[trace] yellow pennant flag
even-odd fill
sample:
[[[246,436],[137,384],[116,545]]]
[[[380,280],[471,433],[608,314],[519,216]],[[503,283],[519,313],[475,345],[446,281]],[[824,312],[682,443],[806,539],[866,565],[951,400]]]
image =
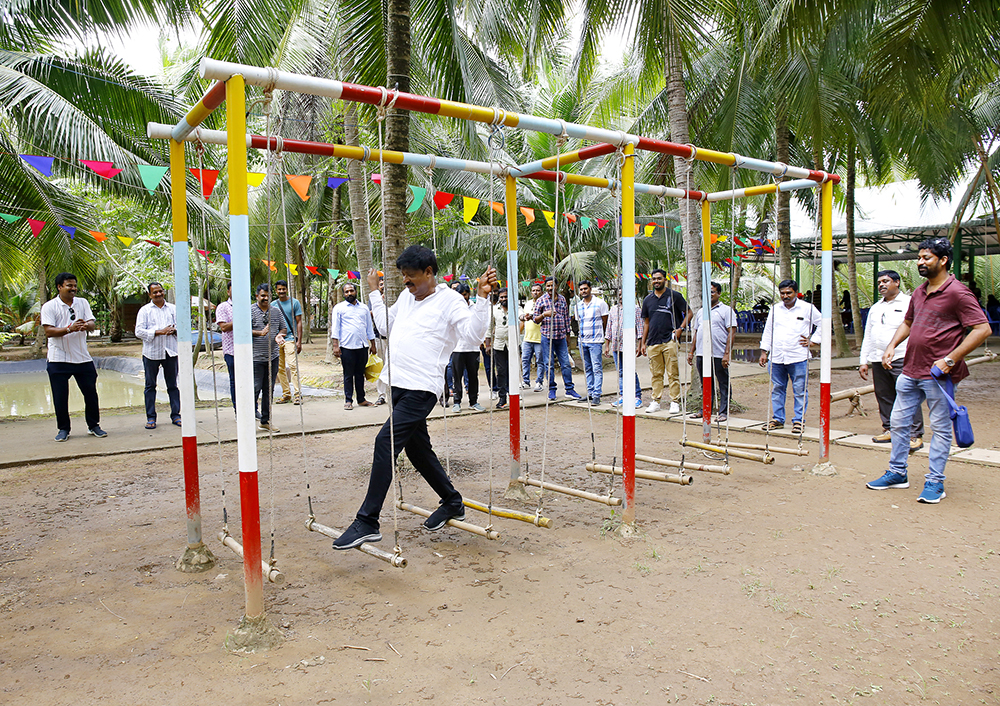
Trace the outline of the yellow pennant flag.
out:
[[[116,236],[124,245],[129,246],[130,246],[133,241],[133,238],[126,237],[120,236]]]
[[[554,212],[546,211],[543,210],[542,212],[549,226],[553,228],[555,227]]]
[[[534,209],[526,207],[520,207],[519,209],[524,216],[526,224],[527,226],[534,222],[535,216]]]
[[[307,175],[286,175],[287,180],[295,191],[304,202],[309,198],[308,190],[312,180],[312,177]]]
[[[491,208],[499,214],[502,215],[505,213],[503,204],[498,202],[492,202],[491,200],[490,204]]]
[[[247,182],[250,187],[259,187],[263,182],[266,177],[266,173],[251,172],[247,172]]]
[[[655,228],[655,224],[648,224],[643,227],[645,237],[651,237],[653,232]]]
[[[463,218],[466,223],[470,223],[472,219],[476,214],[480,201],[479,199],[475,199],[467,196],[463,196]]]
[[[297,265],[293,263],[286,263],[289,268],[290,272],[292,276],[297,276],[298,274],[297,269]]]

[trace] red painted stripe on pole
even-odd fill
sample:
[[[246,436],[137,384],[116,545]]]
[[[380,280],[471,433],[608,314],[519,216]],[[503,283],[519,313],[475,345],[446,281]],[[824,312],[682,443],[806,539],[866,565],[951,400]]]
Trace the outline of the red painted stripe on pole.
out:
[[[820,392],[821,396],[820,405],[820,423],[821,427],[820,446],[821,444],[820,453],[821,461],[825,461],[829,460],[830,453],[831,393],[831,383],[827,382],[820,385]]]
[[[703,437],[704,443],[710,443],[711,439],[711,419],[712,397],[712,378],[703,376],[703,401],[702,405],[703,421]]]
[[[520,407],[518,394],[509,394],[509,420],[510,442],[510,449],[513,461],[519,464],[520,460]]]
[[[395,109],[408,110],[432,114],[437,114],[441,107],[441,100],[408,93],[396,92],[389,90],[385,101],[387,106],[395,100],[394,105]],[[383,92],[377,88],[344,82],[341,100],[349,100],[378,106],[383,100]]]
[[[583,161],[596,157],[610,154],[616,151],[617,147],[614,145],[606,143],[602,143],[581,149],[577,152],[578,160]]]
[[[182,446],[183,468],[185,488],[185,497],[187,517],[190,521],[200,520],[200,497],[197,443],[197,438],[193,436],[184,436],[182,440]]]
[[[201,100],[202,104],[210,111],[212,111],[220,106],[225,101],[226,93],[226,83],[223,81],[219,81],[213,85]]]
[[[640,137],[637,147],[639,149],[672,155],[689,159],[692,155],[692,151],[691,147],[661,140],[650,138]]]
[[[839,175],[815,170],[810,170],[807,178],[821,183],[827,180],[836,184],[840,183],[841,179]]]
[[[289,139],[281,139],[282,150],[286,152],[326,156],[335,156],[336,149],[343,146],[326,143]],[[269,138],[258,135],[250,135],[250,147],[258,149],[267,149],[270,141],[270,150],[278,150],[278,138],[274,137]]]
[[[244,573],[245,589],[248,596],[253,592],[262,593],[261,548],[260,517],[258,486],[258,471],[242,471],[239,473],[242,526],[242,534],[241,541],[244,551]]]
[[[634,508],[635,498],[635,415],[623,415],[623,475],[624,503],[626,508]]]

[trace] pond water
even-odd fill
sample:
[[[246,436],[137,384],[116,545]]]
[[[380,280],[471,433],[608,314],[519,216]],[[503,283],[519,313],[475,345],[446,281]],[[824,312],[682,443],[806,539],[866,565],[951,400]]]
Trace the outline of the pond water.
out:
[[[46,372],[13,373],[0,376],[0,417],[54,414],[51,389]],[[99,369],[97,386],[101,410],[118,407],[139,406],[144,405],[144,380],[142,376],[127,375],[116,371]],[[70,379],[69,413],[83,412],[84,408],[83,398],[75,381]],[[169,402],[161,376],[157,396],[157,402]]]
[[[734,348],[731,352],[731,359],[736,361],[745,362],[755,362],[759,361],[761,350],[760,348]]]

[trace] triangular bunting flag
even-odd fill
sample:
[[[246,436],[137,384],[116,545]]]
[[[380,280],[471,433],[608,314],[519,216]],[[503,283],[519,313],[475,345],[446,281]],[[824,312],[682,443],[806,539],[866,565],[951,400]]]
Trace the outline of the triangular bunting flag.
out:
[[[156,247],[160,247],[160,242],[154,240],[146,239],[142,239],[146,242]]]
[[[52,176],[52,166],[54,158],[52,157],[47,157],[23,154],[19,156],[29,164],[45,176]]]
[[[231,255],[223,253],[221,255],[226,262],[227,264],[231,264]]]
[[[578,219],[578,217],[574,214],[566,213],[564,214],[568,222],[572,223],[576,223]]]
[[[406,213],[412,213],[418,210],[422,204],[426,194],[427,189],[422,187],[417,187],[412,185],[408,185],[413,194],[414,197],[410,204],[406,209]]]
[[[444,279],[446,282],[450,282],[454,279],[454,275],[452,274],[446,274],[448,275],[444,275]]]
[[[147,190],[151,193],[155,191],[163,177],[169,169],[165,166],[147,165],[137,165],[143,184]]]
[[[249,187],[259,187],[264,181],[266,177],[266,173],[252,172],[247,172],[247,182]]]
[[[336,269],[328,268],[327,270],[330,276],[330,277],[335,279],[339,276],[340,272],[338,269]]]
[[[46,222],[34,219],[28,218],[26,220],[28,221],[32,232],[34,237],[37,238]]]
[[[433,197],[434,202],[439,211],[445,208],[451,203],[454,198],[455,194],[441,191],[436,191]]]
[[[201,184],[204,198],[207,199],[211,196],[215,186],[219,172],[219,170],[207,169],[201,169],[191,168],[190,171]]]
[[[480,201],[481,200],[466,196],[463,196],[463,218],[466,223],[470,223],[472,219],[476,214]]]
[[[285,175],[289,183],[302,200],[305,201],[309,198],[308,190],[312,180],[312,177],[307,175],[298,175],[294,176],[290,175]]]
[[[2,218],[8,223],[13,223],[22,217],[14,215],[0,213],[0,218]]]
[[[111,179],[123,170],[120,169],[116,169],[112,162],[89,160],[78,160],[104,179]]]
[[[356,271],[352,271],[348,270],[347,275],[348,279],[360,279],[360,272]]]
[[[289,269],[292,276],[297,276],[298,274],[297,269],[297,265],[293,263],[286,263]]]
[[[534,222],[535,218],[535,214],[534,209],[526,207],[520,207],[519,210],[524,215],[525,219],[526,225],[529,225]]]
[[[97,242],[103,242],[107,239],[107,235],[102,232],[92,231],[88,231]]]
[[[503,203],[496,202],[491,201],[490,204],[491,208],[499,214],[504,216],[505,212]]]
[[[598,218],[597,221],[598,228],[600,229],[607,225],[610,221],[606,219],[602,219]]]
[[[591,224],[591,217],[581,216],[580,218],[580,222],[582,230],[586,230],[590,228]]]
[[[646,237],[651,237],[656,226],[652,224],[648,224],[643,227],[644,235]]]
[[[553,228],[555,227],[554,212],[547,211],[543,210],[542,212],[545,219],[549,226]]]
[[[737,237],[735,235],[734,238],[735,243],[742,247],[746,248],[751,247]]]
[[[320,275],[318,267],[314,266],[305,266],[305,267],[309,273],[315,275]]]
[[[76,227],[68,226],[62,226],[61,224],[60,228],[64,230],[70,237],[71,239],[75,239]]]
[[[205,250],[197,249],[196,252],[202,256],[210,263],[213,262],[209,259],[208,255],[208,252]]]
[[[640,225],[636,223],[634,223],[634,235],[638,237],[640,230]]]
[[[262,258],[261,262],[265,264],[270,268],[271,272],[277,272],[277,269],[275,265],[275,261],[270,261]]]
[[[382,174],[380,173],[375,173],[371,174],[371,181],[377,184],[381,184],[382,180]]]
[[[129,246],[130,246],[133,241],[133,238],[121,236],[116,236],[124,245]]]
[[[343,177],[329,177],[327,183],[328,187],[336,189],[341,185],[345,183],[349,180],[349,178]]]

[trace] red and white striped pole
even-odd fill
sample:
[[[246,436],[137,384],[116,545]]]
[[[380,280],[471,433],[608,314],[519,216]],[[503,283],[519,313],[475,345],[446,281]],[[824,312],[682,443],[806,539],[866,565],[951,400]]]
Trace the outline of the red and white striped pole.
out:
[[[518,324],[519,306],[518,288],[519,284],[517,230],[517,200],[515,179],[508,175],[505,181],[505,210],[508,238],[507,264],[508,296],[508,360],[509,432],[511,467],[511,487],[520,483],[520,431],[521,413],[519,400],[520,396],[521,370]]]
[[[714,366],[712,343],[711,312],[711,204],[706,200],[702,200],[701,207],[703,238],[702,255],[702,322],[699,336],[702,346],[702,388],[703,438],[704,443],[710,443],[711,439],[712,377]]]
[[[636,512],[635,503],[635,402],[635,395],[631,393],[635,374],[636,353],[635,310],[636,287],[635,248],[635,194],[634,185],[635,163],[635,146],[628,142],[623,149],[624,160],[621,170],[621,237],[622,333],[623,386],[622,403],[622,414],[623,452],[622,461],[624,502],[623,527],[634,529]]]
[[[821,428],[820,447],[820,463],[829,462],[830,452],[830,444],[832,357],[833,260],[832,253],[832,219],[833,183],[828,176],[821,185],[821,240],[822,294],[822,329],[820,387],[820,424]]]

